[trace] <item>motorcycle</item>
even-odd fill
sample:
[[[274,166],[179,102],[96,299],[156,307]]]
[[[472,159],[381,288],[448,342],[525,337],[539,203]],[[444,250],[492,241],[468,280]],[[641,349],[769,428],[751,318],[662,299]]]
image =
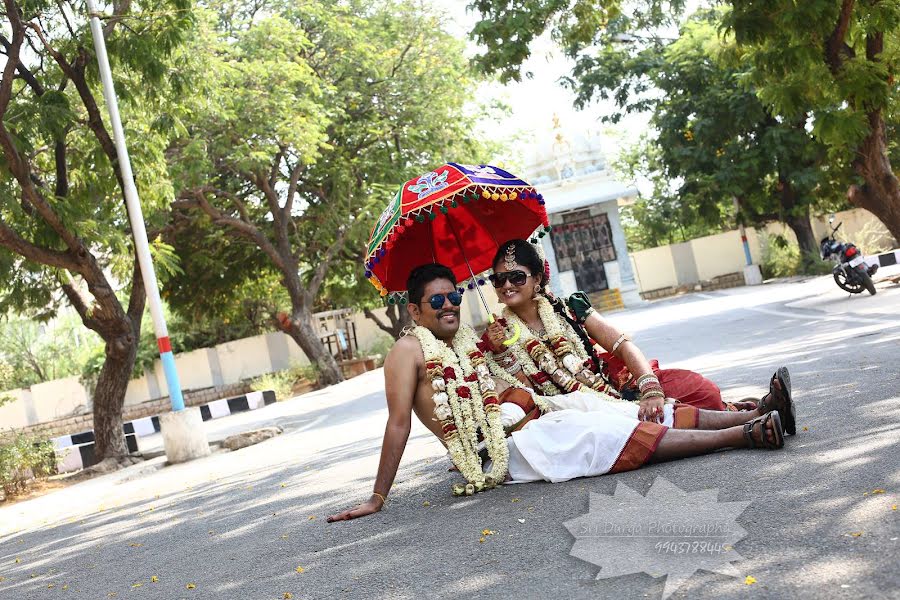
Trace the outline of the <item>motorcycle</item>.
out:
[[[833,260],[837,263],[832,272],[836,284],[842,289],[852,294],[858,294],[865,290],[872,295],[876,295],[876,289],[872,280],[872,275],[878,270],[878,265],[867,266],[861,253],[855,245],[849,242],[841,243],[834,238],[835,234],[842,224],[840,221],[833,229],[830,236],[823,238],[820,242],[820,251],[823,260]],[[830,218],[829,224],[833,223],[834,219]]]

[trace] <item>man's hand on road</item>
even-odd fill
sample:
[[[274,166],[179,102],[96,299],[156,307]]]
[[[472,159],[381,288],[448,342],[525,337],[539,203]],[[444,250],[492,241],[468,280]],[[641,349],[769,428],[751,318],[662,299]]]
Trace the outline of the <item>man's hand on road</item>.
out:
[[[349,520],[379,512],[383,506],[383,502],[379,496],[373,495],[370,500],[356,507],[328,517],[326,522],[331,522]]]

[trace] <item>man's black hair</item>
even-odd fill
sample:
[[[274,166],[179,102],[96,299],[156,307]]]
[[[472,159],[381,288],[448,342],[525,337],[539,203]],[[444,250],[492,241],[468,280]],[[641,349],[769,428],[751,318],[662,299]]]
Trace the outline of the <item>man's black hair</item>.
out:
[[[417,267],[412,270],[407,280],[407,289],[410,303],[418,305],[422,300],[424,293],[425,286],[432,281],[439,279],[447,279],[455,286],[457,282],[453,273],[447,266],[437,263],[429,263]]]

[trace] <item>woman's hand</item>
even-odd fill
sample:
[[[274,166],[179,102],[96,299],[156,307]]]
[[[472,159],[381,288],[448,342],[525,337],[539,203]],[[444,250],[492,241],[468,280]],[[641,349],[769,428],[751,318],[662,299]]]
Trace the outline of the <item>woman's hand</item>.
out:
[[[494,319],[487,329],[487,333],[492,347],[492,351],[496,354],[502,353],[506,348],[503,343],[507,340],[505,328],[500,323],[496,316],[492,315]]]
[[[663,421],[664,413],[663,415],[664,398],[658,397],[651,397],[646,399],[641,400],[639,404],[639,409],[638,418],[643,421],[650,421],[660,423]]]

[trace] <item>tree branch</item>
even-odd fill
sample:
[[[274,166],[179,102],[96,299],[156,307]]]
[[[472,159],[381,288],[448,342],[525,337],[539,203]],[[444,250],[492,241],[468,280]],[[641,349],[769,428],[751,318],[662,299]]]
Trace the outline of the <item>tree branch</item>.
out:
[[[845,41],[848,33],[851,21],[855,0],[843,0],[840,15],[834,30],[826,43],[825,54],[826,61],[832,74],[835,75],[842,69],[844,61],[844,56],[852,57],[854,53],[852,49]]]
[[[20,77],[32,88],[37,96],[43,95],[45,89],[28,68],[17,59],[14,64],[15,64]],[[1,43],[9,56],[11,49],[11,44],[7,38],[4,35],[0,34],[0,45]]]
[[[313,272],[313,276],[307,288],[307,292],[313,299],[318,293],[319,289],[324,281],[331,263],[334,257],[342,248],[351,228],[349,227],[343,227],[338,232],[336,239],[325,252],[324,254],[317,258],[318,263]]]
[[[92,311],[76,288],[73,283],[61,283],[61,287],[63,291],[70,303],[82,319],[83,324],[90,329],[95,331],[99,331],[100,325],[99,321],[92,316]]]
[[[299,179],[304,169],[304,165],[298,159],[298,162],[291,171],[286,203],[284,209],[285,219],[290,220],[291,218],[292,206],[298,190]]]
[[[33,262],[53,267],[66,269],[78,272],[80,268],[79,263],[70,252],[62,252],[42,247],[26,240],[20,236],[6,224],[0,220],[0,246],[5,248]]]
[[[25,38],[23,25],[19,15],[19,9],[14,0],[4,0],[12,32],[12,42],[7,48],[7,60],[4,66],[0,83],[0,115],[5,115],[11,98],[14,73],[20,61],[20,50]]]
[[[285,261],[278,251],[259,229],[251,223],[229,216],[211,205],[206,198],[203,189],[188,191],[172,204],[173,208],[199,208],[210,217],[214,224],[221,225],[229,228],[236,234],[251,240],[274,262],[276,267],[284,273],[288,270]]]
[[[379,329],[393,336],[394,334],[393,327],[385,324],[382,320],[380,320],[372,310],[368,308],[364,308],[363,312],[365,316],[373,321]]]

